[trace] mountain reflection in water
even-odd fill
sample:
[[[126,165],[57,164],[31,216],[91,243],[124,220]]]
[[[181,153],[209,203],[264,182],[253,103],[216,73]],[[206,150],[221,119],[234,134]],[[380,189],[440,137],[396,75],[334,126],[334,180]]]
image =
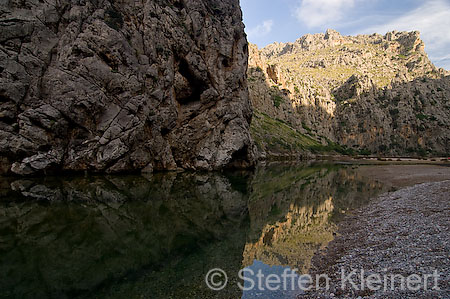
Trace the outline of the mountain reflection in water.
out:
[[[216,296],[220,298],[252,298],[252,293],[242,293],[237,284],[239,270],[246,267],[264,268],[266,272],[286,266],[307,274],[313,254],[332,240],[336,227],[335,223],[349,209],[363,205],[372,197],[383,190],[383,186],[362,177],[353,168],[334,165],[298,165],[277,164],[258,168],[253,172],[199,173],[171,173],[146,176],[100,176],[21,179],[2,178],[0,184],[0,297],[23,298],[117,298],[121,297],[168,298],[195,298]],[[220,268],[228,272],[229,284],[219,294],[208,290],[204,280],[205,275],[211,268]]]

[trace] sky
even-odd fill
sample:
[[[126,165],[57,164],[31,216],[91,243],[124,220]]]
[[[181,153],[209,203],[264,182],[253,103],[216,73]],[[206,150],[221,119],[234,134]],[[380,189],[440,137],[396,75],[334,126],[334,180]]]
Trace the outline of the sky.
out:
[[[240,0],[249,42],[254,43],[262,47],[274,42],[293,42],[300,37],[308,33],[323,33],[329,28],[337,30],[343,35],[371,34],[376,33],[384,34],[390,31],[413,31],[417,30],[421,32],[421,38],[425,43],[425,49],[433,63],[437,66],[450,70],[450,0]]]

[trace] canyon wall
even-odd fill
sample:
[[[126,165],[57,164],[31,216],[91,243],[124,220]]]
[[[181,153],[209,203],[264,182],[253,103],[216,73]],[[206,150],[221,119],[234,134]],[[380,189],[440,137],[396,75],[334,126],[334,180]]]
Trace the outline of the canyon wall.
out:
[[[87,1],[70,1],[6,0],[0,8],[0,173],[13,173],[23,175],[65,171],[121,172],[184,169],[210,170],[229,167],[248,167],[254,164],[254,148],[249,133],[252,112],[248,94],[246,76],[248,48],[238,0],[177,0],[119,1],[109,0]]]
[[[252,131],[262,154],[279,152],[279,144],[289,152],[289,139],[291,135],[301,136],[304,142],[290,151],[301,149],[305,151],[319,149],[325,150],[336,148],[335,143],[342,145],[345,152],[350,153],[393,155],[448,155],[450,151],[450,77],[448,71],[436,68],[428,58],[419,32],[390,32],[383,36],[378,34],[351,36],[343,36],[333,30],[327,30],[326,34],[305,35],[293,43],[275,43],[260,49],[250,44],[250,52],[248,76],[250,96],[255,110],[255,121]],[[281,130],[263,130],[271,122],[285,132],[283,138],[278,137]],[[322,147],[312,142],[319,142]]]

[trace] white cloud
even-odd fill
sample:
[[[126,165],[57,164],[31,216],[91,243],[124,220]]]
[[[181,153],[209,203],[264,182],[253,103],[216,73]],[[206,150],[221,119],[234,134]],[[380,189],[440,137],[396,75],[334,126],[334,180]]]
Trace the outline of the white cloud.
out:
[[[439,67],[450,69],[449,51],[450,47],[450,2],[443,0],[426,1],[419,7],[389,22],[379,25],[373,26],[364,30],[363,33],[383,33],[394,30],[405,31],[410,31],[417,30],[421,32],[421,37],[424,41],[426,46],[426,50],[429,55],[431,60],[435,62]]]
[[[324,26],[328,24],[331,24],[342,19],[347,11],[354,7],[355,3],[355,0],[303,0],[300,5],[295,11],[295,17],[300,21],[305,23],[309,27],[315,27]]]
[[[273,20],[266,20],[262,22],[264,23],[258,25],[258,26],[251,28],[248,31],[247,29],[247,34],[250,40],[265,36],[271,32],[274,24]]]

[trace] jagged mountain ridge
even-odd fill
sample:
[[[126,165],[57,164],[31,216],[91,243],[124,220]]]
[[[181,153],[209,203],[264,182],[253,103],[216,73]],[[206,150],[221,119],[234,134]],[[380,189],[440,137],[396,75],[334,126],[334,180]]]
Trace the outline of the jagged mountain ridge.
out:
[[[450,152],[449,138],[450,134],[449,118],[450,114],[450,79],[448,71],[436,68],[428,58],[419,32],[390,32],[383,36],[378,34],[351,36],[343,36],[330,28],[325,34],[305,35],[293,43],[274,43],[260,50],[254,45],[250,45],[248,77],[250,95],[256,114],[252,131],[262,154],[277,154],[280,150],[285,153],[298,151],[298,147],[289,148],[288,137],[278,142],[283,146],[274,146],[274,134],[263,132],[260,113],[290,127],[292,131],[310,138],[324,145],[335,142],[348,147],[349,151],[393,155],[406,155],[425,154],[442,155]],[[312,146],[306,145],[303,150],[307,150]]]

